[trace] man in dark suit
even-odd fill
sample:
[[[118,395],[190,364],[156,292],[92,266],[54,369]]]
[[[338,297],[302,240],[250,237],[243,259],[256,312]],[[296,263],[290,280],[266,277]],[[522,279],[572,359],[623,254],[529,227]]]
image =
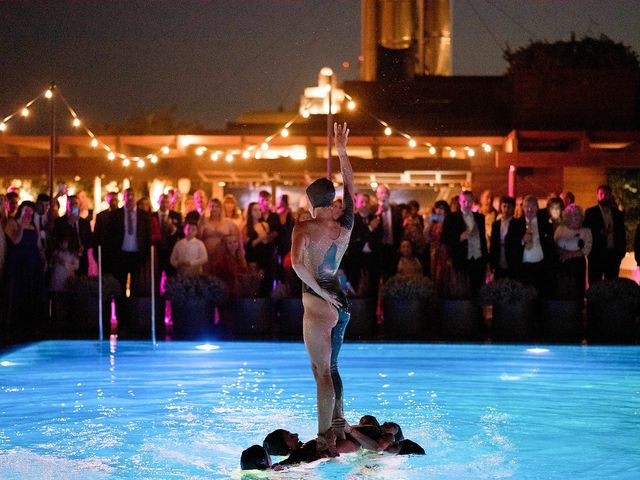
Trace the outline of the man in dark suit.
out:
[[[505,241],[515,210],[515,198],[507,196],[501,196],[499,205],[500,213],[499,219],[492,223],[489,250],[489,262],[494,273],[495,278],[503,278],[512,277],[513,273],[507,261],[507,250]]]
[[[639,268],[640,266],[640,224],[639,224],[636,229],[634,240],[634,254],[636,263]]]
[[[453,269],[468,277],[471,293],[475,297],[485,280],[487,256],[488,257],[484,215],[472,211],[474,197],[472,191],[463,191],[459,198],[460,210],[452,213],[446,217],[443,224],[442,243],[448,247]]]
[[[342,262],[348,279],[359,296],[369,295],[374,293],[371,288],[370,281],[373,260],[372,241],[373,236],[372,231],[373,222],[375,217],[370,208],[370,197],[368,193],[361,192],[357,194],[355,204],[356,208],[356,212],[354,216],[354,226],[351,235],[349,245]]]
[[[140,292],[137,287],[139,286],[139,276],[141,267],[150,255],[151,237],[151,220],[149,212],[136,208],[135,192],[131,187],[124,191],[124,206],[112,212],[110,217],[107,241],[114,254],[114,274],[124,292],[126,285],[127,276],[130,275],[130,289],[132,296],[147,296],[150,292]]]
[[[400,209],[390,204],[390,190],[386,185],[382,184],[376,188],[376,196],[378,203],[378,208],[375,214],[375,218],[370,224],[372,231],[372,249],[374,254],[374,258],[371,282],[371,288],[377,290],[380,277],[385,281],[396,273],[399,256],[399,248],[403,235],[403,224],[402,213]]]
[[[173,248],[178,240],[184,236],[183,231],[182,216],[177,212],[170,209],[170,198],[166,193],[159,196],[159,210],[151,215],[156,218],[160,227],[160,239],[156,245],[158,261],[158,275],[164,272],[168,276],[172,276],[176,274],[176,269],[170,264],[170,258]]]
[[[524,198],[522,206],[524,215],[511,221],[505,241],[506,254],[509,267],[513,270],[517,279],[524,283],[534,285],[540,297],[545,297],[548,292],[548,286],[551,279],[551,272],[554,266],[555,258],[555,247],[553,235],[553,228],[544,215],[538,208],[538,199],[533,195],[528,195]]]
[[[52,234],[54,245],[54,249],[58,248],[63,238],[69,239],[69,250],[76,252],[79,257],[79,267],[77,273],[79,275],[88,275],[88,258],[87,254],[88,250],[92,245],[92,235],[90,223],[87,219],[80,217],[79,202],[75,195],[69,195],[67,199],[66,214],[55,220]]]
[[[108,209],[100,212],[96,216],[93,235],[93,256],[96,263],[99,260],[98,247],[101,247],[102,274],[113,274],[114,268],[115,256],[110,244],[107,243],[109,222],[112,214],[118,207],[118,197],[116,192],[107,192],[105,199],[108,205]]]
[[[626,234],[624,222],[624,213],[618,209],[613,198],[612,191],[609,185],[600,185],[597,190],[597,197],[598,205],[588,208],[585,212],[584,227],[591,229],[593,242],[591,251],[588,257],[588,273],[589,285],[600,280],[618,278],[621,261],[626,253]]]

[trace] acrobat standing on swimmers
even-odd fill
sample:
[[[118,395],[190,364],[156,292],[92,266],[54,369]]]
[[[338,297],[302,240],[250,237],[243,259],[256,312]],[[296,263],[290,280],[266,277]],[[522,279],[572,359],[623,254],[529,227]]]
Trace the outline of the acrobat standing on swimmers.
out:
[[[336,436],[331,427],[333,419],[343,419],[342,404],[343,388],[338,369],[338,357],[343,341],[344,333],[350,317],[347,298],[341,288],[336,274],[342,258],[348,246],[354,220],[353,195],[354,191],[353,172],[346,151],[349,132],[346,122],[343,126],[334,123],[335,143],[339,158],[344,187],[343,208],[338,210],[333,205],[336,190],[331,180],[323,178],[314,181],[306,190],[311,206],[311,220],[295,224],[292,236],[292,266],[303,283],[303,336],[317,387],[318,428],[317,453],[337,457]]]

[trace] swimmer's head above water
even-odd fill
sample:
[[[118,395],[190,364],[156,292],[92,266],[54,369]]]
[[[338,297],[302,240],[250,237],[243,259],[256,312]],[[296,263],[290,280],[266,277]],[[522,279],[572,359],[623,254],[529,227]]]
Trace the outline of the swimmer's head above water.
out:
[[[267,435],[263,442],[264,449],[271,455],[275,455],[282,456],[290,454],[296,447],[300,446],[299,437],[297,433],[292,433],[283,429],[277,429]]]
[[[259,445],[253,445],[242,452],[240,461],[242,470],[266,470],[272,468],[272,462],[270,457],[265,448]]]

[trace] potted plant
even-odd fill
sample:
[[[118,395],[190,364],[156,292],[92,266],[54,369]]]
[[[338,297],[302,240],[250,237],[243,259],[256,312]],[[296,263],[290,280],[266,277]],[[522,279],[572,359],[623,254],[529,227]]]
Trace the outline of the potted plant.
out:
[[[640,309],[640,287],[632,280],[624,278],[618,278],[599,282],[590,286],[586,293],[587,301],[587,311],[589,338],[595,342],[616,343],[633,343],[636,339],[638,314]]]
[[[432,293],[432,283],[430,279],[421,275],[396,275],[385,282],[382,289],[382,295],[385,331],[388,337],[409,337],[424,336],[427,330],[429,317],[429,306]]]
[[[442,290],[439,305],[439,326],[440,334],[446,339],[475,339],[478,335],[482,321],[481,309],[473,298],[468,278],[464,273],[454,270],[449,263],[443,270],[442,277]]]
[[[174,335],[178,338],[198,338],[204,336],[213,336],[215,332],[214,315],[216,305],[222,304],[226,297],[226,287],[222,281],[209,275],[170,276],[165,285],[165,297],[171,301]]]
[[[98,277],[81,275],[69,278],[66,284],[69,301],[68,318],[66,324],[72,330],[68,333],[84,335],[95,332],[97,334],[99,328],[96,323],[99,315]],[[111,275],[104,275],[102,281],[102,311],[103,335],[108,335],[110,331],[111,305],[112,299],[118,299],[121,294],[120,283]]]
[[[575,282],[571,277],[557,274],[556,277],[555,285],[550,294],[550,298],[543,302],[543,310],[540,324],[543,335],[548,339],[552,341],[575,342],[580,340],[584,337],[583,318],[584,296],[577,288]]]
[[[259,292],[263,274],[260,270],[251,267],[247,273],[239,276],[238,281],[238,288],[239,296],[230,302],[225,313],[225,321],[230,322],[231,332],[234,337],[267,338],[272,336],[273,320],[273,306],[270,297],[261,297]]]
[[[534,303],[537,296],[536,289],[532,286],[523,284],[510,278],[496,280],[481,287],[479,293],[479,303],[484,306],[492,306],[493,315],[491,325],[491,329],[496,338],[506,340],[524,340],[528,339],[532,330]]]

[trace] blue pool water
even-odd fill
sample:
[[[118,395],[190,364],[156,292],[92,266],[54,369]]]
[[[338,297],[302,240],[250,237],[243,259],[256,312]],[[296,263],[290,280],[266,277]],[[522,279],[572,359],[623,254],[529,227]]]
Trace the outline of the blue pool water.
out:
[[[94,478],[195,479],[243,478],[238,465],[241,450],[261,440],[272,428],[289,428],[306,440],[315,434],[315,387],[302,343],[218,343],[215,350],[201,350],[198,343],[180,342],[160,343],[155,349],[147,342],[48,341],[27,346],[0,356],[0,479],[90,479]],[[584,347],[548,346],[546,351],[523,346],[386,344],[345,344],[341,357],[347,419],[354,422],[365,413],[402,424],[405,435],[425,447],[426,457],[395,457],[373,454],[355,454],[271,474],[267,478],[432,479],[514,478],[519,479],[640,478],[640,347]]]

